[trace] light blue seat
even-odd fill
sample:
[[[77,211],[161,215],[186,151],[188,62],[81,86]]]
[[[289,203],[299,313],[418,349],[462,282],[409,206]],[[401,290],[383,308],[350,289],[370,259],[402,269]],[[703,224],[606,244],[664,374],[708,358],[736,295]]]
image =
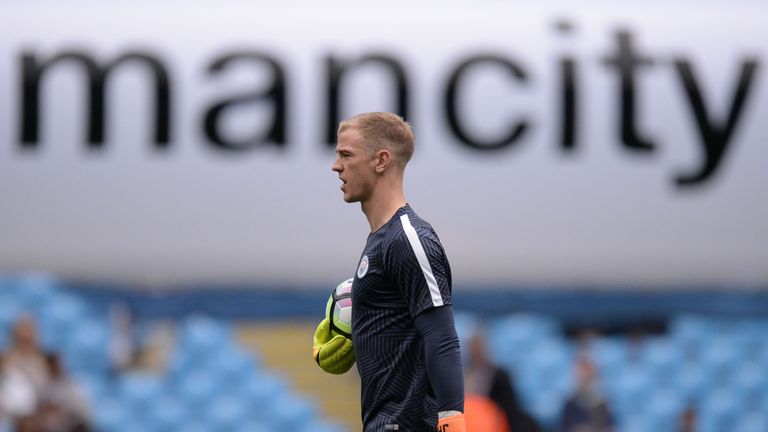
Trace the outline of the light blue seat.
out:
[[[760,364],[756,362],[749,362],[741,364],[733,378],[732,386],[747,409],[760,409],[762,401],[768,398],[768,371]]]
[[[697,361],[700,355],[700,352],[718,332],[718,325],[712,319],[694,315],[681,315],[673,318],[670,324],[669,329],[670,335],[673,341],[682,351],[686,360]]]
[[[201,415],[218,394],[221,388],[219,384],[216,380],[215,374],[203,369],[199,369],[191,372],[179,381],[174,392],[186,409],[190,411],[192,416],[197,416]]]
[[[82,390],[92,405],[96,404],[99,401],[104,400],[113,395],[113,390],[105,374],[98,372],[87,372],[78,371],[69,374],[73,380]]]
[[[693,363],[686,362],[681,365],[679,373],[672,382],[683,398],[694,403],[698,403],[702,396],[711,390],[713,386],[711,376],[707,374],[703,366],[699,362]]]
[[[3,349],[10,345],[12,341],[12,330],[15,323],[24,312],[22,308],[14,297],[8,296],[6,298],[0,299],[0,349]]]
[[[207,409],[205,422],[208,427],[208,432],[230,432],[238,427],[238,425],[246,423],[249,417],[249,412],[245,401],[238,397],[226,395],[214,397]]]
[[[588,348],[602,378],[604,382],[614,382],[619,376],[624,365],[627,360],[627,348],[625,339],[617,337],[602,337],[592,341]]]
[[[709,375],[713,386],[717,388],[728,386],[740,364],[740,354],[738,347],[733,339],[725,336],[718,336],[703,348],[700,361],[705,373]]]
[[[109,330],[103,319],[89,318],[85,318],[75,323],[72,327],[72,331],[66,341],[66,345],[62,348],[71,367],[76,370],[98,371],[104,373],[108,372],[109,366],[109,351],[110,337]]]
[[[173,361],[183,368],[198,367],[206,364],[218,351],[230,347],[232,343],[231,326],[204,316],[196,316],[184,321],[179,329],[177,349],[174,355],[179,357]]]
[[[148,412],[147,418],[152,424],[154,429],[161,431],[173,431],[178,429],[188,416],[187,408],[176,398],[166,394],[161,396],[153,402]]]
[[[250,404],[250,411],[256,415],[272,412],[276,401],[286,394],[288,390],[286,383],[279,375],[258,371],[249,376],[239,383],[231,388],[232,393],[246,401]]]
[[[545,392],[552,391],[558,394],[567,394],[573,387],[573,353],[568,343],[560,338],[552,337],[541,340],[534,346],[523,369],[526,377],[522,381],[528,381],[529,390],[536,392]]]
[[[741,417],[733,430],[735,432],[765,432],[768,427],[768,413],[761,411],[753,411],[747,413]]]
[[[120,401],[113,398],[105,398],[95,402],[95,409],[93,409],[93,417],[97,430],[108,432],[118,431],[120,427],[128,421],[130,414]]]
[[[539,340],[559,335],[561,329],[557,322],[550,318],[538,315],[518,313],[498,320],[488,326],[488,331],[490,344],[489,349],[492,359],[500,364],[509,364],[524,361],[532,346]]]
[[[678,374],[680,365],[683,363],[684,357],[677,344],[672,340],[665,338],[656,338],[656,339],[646,342],[643,348],[643,362],[656,386],[663,386],[671,384]]]
[[[225,386],[229,386],[234,385],[254,373],[256,369],[254,365],[254,361],[252,357],[237,347],[230,347],[222,350],[215,354],[208,365],[209,369],[215,372],[219,381]]]
[[[142,413],[142,417],[164,393],[165,389],[164,384],[161,377],[153,374],[141,373],[129,373],[121,376],[116,388],[119,399],[127,408],[136,413]]]
[[[316,409],[315,405],[306,399],[293,394],[284,394],[276,399],[273,409],[275,424],[279,429],[286,431],[299,431],[305,429],[310,422],[314,420],[316,413]]]
[[[297,432],[346,432],[346,428],[338,424],[330,422],[323,420],[314,420],[306,425],[302,430]]]
[[[705,396],[700,406],[698,419],[701,432],[713,432],[730,431],[744,413],[737,397],[730,390],[722,389],[713,392]]]
[[[530,407],[531,414],[544,426],[545,430],[552,430],[559,420],[563,406],[567,396],[555,390],[537,393],[533,397],[533,401]]]
[[[619,421],[617,430],[623,432],[653,432],[654,430],[651,422],[646,415],[627,415],[622,418]]]
[[[678,424],[680,415],[685,408],[684,397],[677,391],[673,389],[663,389],[652,392],[650,400],[645,411],[652,427],[649,431],[658,431],[675,430]]]
[[[57,281],[50,276],[43,274],[27,274],[19,277],[12,281],[15,288],[14,293],[17,297],[18,301],[23,308],[34,315],[39,315],[43,310],[56,300],[55,297],[60,290]]]
[[[78,323],[84,319],[90,318],[90,312],[79,298],[69,293],[60,293],[55,296],[55,299],[45,305],[41,309],[39,317],[40,334],[41,342],[45,347],[57,351],[61,351],[66,349],[69,338],[73,333]]]
[[[646,369],[639,365],[630,365],[624,369],[620,378],[614,394],[616,410],[619,415],[626,415],[635,411],[644,409],[649,401],[652,389],[652,384]]]
[[[262,419],[254,419],[252,418],[247,420],[243,423],[236,426],[231,432],[274,432],[274,429],[272,429],[269,422]]]

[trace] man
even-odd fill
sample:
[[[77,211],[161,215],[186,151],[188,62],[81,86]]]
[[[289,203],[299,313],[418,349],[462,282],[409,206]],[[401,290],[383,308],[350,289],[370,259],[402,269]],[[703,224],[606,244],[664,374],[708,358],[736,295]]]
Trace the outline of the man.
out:
[[[463,379],[458,338],[455,331],[451,298],[451,272],[443,247],[432,227],[418,216],[404,199],[403,178],[405,168],[413,153],[414,139],[410,125],[397,115],[386,113],[364,113],[340,123],[333,170],[339,174],[344,200],[349,203],[359,202],[371,229],[355,275],[353,285],[352,340],[330,334],[327,318],[319,325],[315,334],[313,356],[325,371],[344,374],[356,360],[361,380],[363,432],[396,431],[423,431],[464,432],[463,397]]]

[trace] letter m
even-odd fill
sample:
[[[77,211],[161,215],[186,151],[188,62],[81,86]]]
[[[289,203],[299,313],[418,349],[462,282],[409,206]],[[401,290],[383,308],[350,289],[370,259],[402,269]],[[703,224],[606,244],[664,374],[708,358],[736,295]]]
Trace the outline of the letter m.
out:
[[[60,53],[47,60],[42,60],[29,52],[23,52],[21,60],[22,100],[20,136],[22,149],[36,149],[38,145],[40,124],[41,82],[47,71],[57,64],[64,62],[76,62],[87,74],[87,92],[88,104],[87,127],[85,132],[89,150],[100,150],[104,148],[105,124],[105,106],[107,106],[105,84],[110,73],[122,63],[134,62],[146,65],[154,80],[155,113],[154,140],[158,149],[167,149],[170,138],[170,125],[171,121],[170,104],[170,85],[167,72],[162,63],[150,55],[139,52],[129,52],[108,63],[100,65],[90,56],[84,52],[71,50]]]

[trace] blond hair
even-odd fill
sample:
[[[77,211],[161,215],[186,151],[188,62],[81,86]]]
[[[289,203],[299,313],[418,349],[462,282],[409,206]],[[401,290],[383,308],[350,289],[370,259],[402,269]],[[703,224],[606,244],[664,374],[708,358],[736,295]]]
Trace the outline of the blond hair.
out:
[[[390,150],[394,156],[393,162],[404,168],[413,155],[414,149],[414,136],[411,126],[401,117],[393,113],[381,112],[370,112],[356,115],[339,123],[338,135],[347,129],[353,129],[359,132],[369,149],[375,152],[383,148]]]

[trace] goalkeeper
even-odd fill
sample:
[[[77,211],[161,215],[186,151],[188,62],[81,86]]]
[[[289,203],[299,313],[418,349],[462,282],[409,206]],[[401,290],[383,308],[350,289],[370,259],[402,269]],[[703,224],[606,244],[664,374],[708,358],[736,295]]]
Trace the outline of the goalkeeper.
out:
[[[331,335],[328,320],[322,321],[315,332],[313,355],[320,366],[329,373],[345,373],[356,361],[361,381],[361,407],[364,432],[397,431],[464,432],[463,399],[463,379],[459,345],[455,329],[451,296],[451,271],[442,244],[431,226],[417,215],[403,197],[403,173],[415,147],[411,127],[397,115],[386,113],[365,113],[342,122],[339,127],[335,161],[332,167],[342,181],[341,189],[346,203],[359,202],[371,228],[353,283],[352,340]]]

